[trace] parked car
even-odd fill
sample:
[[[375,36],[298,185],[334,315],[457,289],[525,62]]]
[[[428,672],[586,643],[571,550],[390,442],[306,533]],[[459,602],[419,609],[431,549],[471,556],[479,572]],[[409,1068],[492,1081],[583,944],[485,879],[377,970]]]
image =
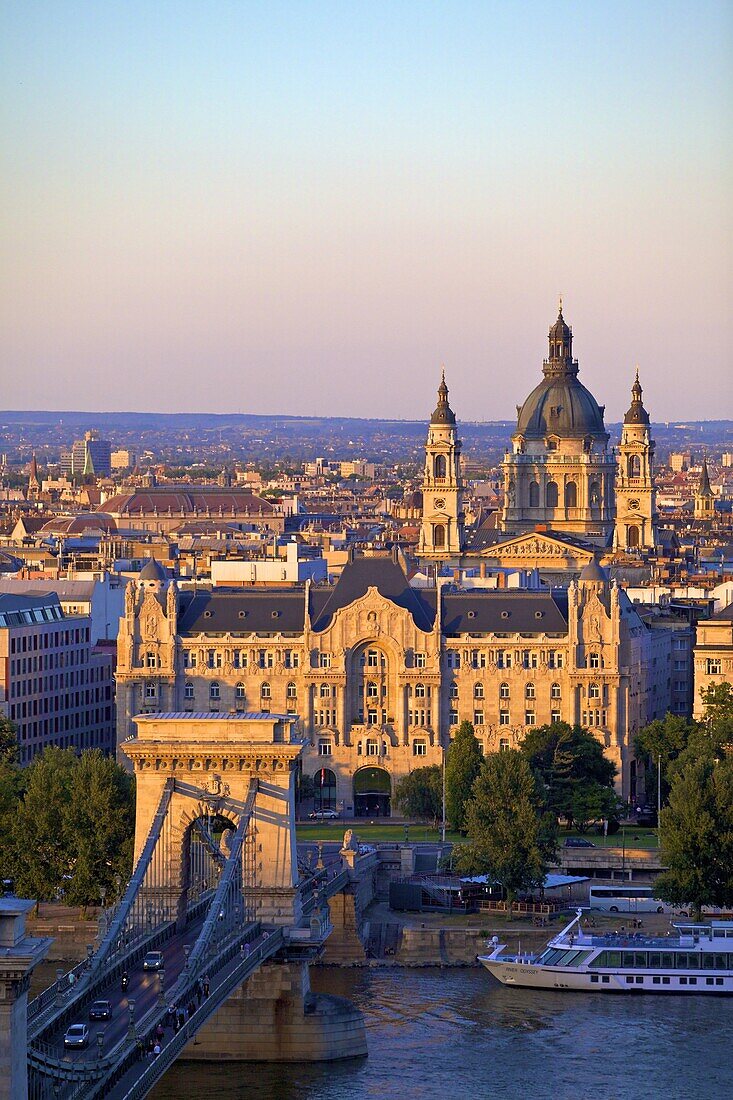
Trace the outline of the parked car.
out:
[[[154,970],[156,971],[164,968],[164,958],[162,952],[158,951],[149,951],[145,956],[143,962],[143,970]]]
[[[89,1039],[89,1029],[87,1025],[82,1023],[78,1023],[70,1026],[67,1030],[64,1036],[64,1047],[69,1048],[82,1049],[87,1047]]]
[[[89,1020],[108,1020],[111,1016],[111,1002],[108,1000],[96,1000],[91,1006],[89,1010]]]
[[[568,848],[595,848],[596,846],[593,842],[585,838],[579,837],[567,837],[564,842],[564,846]]]
[[[340,818],[340,813],[337,811],[328,809],[324,810],[314,811],[309,814],[309,819],[314,820],[336,820]]]

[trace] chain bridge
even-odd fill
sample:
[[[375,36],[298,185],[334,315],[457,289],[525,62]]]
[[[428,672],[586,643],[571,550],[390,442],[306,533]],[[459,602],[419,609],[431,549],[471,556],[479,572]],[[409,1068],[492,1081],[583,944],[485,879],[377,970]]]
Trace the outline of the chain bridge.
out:
[[[294,778],[303,744],[295,737],[293,716],[258,713],[233,715],[167,713],[138,716],[136,736],[122,745],[137,774],[137,802],[134,871],[117,905],[109,914],[93,954],[27,1005],[28,1093],[30,1100],[144,1097],[200,1032],[233,996],[246,996],[250,980],[261,967],[268,975],[264,996],[271,996],[273,964],[296,974],[301,996],[301,1031],[314,1002],[307,979],[307,963],[319,954],[332,928],[328,900],[358,875],[359,856],[350,849],[328,867],[298,868],[294,822]],[[347,1041],[328,1052],[319,1039],[316,1057],[336,1057],[367,1052],[356,1009],[349,1021],[323,1018],[322,1026],[346,1026]],[[65,1049],[64,1036],[69,1024],[87,1022],[90,1038],[83,1049]],[[110,1019],[90,1022],[89,1009],[95,1000],[110,1001]],[[147,952],[160,952],[162,965],[156,969],[142,968]],[[241,1048],[237,1042],[216,1057],[235,1057]],[[240,1003],[238,1020],[246,1019],[247,1006]],[[160,1053],[150,1053],[157,1038]],[[123,992],[122,975],[129,977]]]

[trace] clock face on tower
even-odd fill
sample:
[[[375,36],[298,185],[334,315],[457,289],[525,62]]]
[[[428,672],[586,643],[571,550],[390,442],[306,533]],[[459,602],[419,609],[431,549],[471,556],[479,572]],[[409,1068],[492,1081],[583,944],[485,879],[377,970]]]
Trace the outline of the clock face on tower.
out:
[[[638,510],[640,506],[639,500],[635,499],[630,499],[628,502],[628,507],[632,510]]]
[[[436,509],[445,509],[445,500],[442,498],[436,498],[434,501],[434,505]]]

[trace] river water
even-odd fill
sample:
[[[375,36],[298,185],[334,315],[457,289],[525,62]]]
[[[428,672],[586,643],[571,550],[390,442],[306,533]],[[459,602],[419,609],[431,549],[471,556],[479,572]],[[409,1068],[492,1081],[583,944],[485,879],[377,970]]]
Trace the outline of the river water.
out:
[[[482,969],[312,969],[313,989],[346,996],[359,1006],[366,1017],[369,1058],[311,1065],[239,1064],[218,1065],[177,1064],[152,1094],[154,1100],[424,1100],[502,1098],[536,1100],[709,1100],[733,1095],[733,998],[559,993],[504,988]]]

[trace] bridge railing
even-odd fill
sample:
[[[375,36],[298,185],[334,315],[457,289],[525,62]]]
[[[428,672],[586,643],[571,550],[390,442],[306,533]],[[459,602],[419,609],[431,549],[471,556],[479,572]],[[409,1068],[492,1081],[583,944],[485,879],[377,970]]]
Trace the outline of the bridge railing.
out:
[[[247,956],[240,956],[240,961],[212,988],[209,998],[205,999],[176,1034],[165,1045],[158,1056],[141,1067],[141,1073],[137,1080],[124,1082],[124,1078],[133,1066],[138,1055],[137,1048],[115,1072],[114,1080],[107,1079],[103,1086],[106,1091],[97,1090],[92,1095],[94,1099],[103,1097],[107,1100],[140,1100],[147,1095],[154,1085],[166,1072],[203,1025],[242,982],[268,958],[281,948],[283,941],[283,929],[276,929]],[[231,949],[231,957],[239,954],[238,946]]]
[[[127,946],[131,937],[139,938],[140,933],[133,930],[127,930],[125,925],[137,900],[148,870],[151,865],[158,842],[167,819],[167,813],[174,787],[174,780],[169,777],[165,782],[160,801],[144,846],[120,903],[111,922],[106,935],[92,959],[91,969],[95,971],[101,968],[111,955],[119,951],[120,945]],[[143,932],[149,930],[143,924]]]

